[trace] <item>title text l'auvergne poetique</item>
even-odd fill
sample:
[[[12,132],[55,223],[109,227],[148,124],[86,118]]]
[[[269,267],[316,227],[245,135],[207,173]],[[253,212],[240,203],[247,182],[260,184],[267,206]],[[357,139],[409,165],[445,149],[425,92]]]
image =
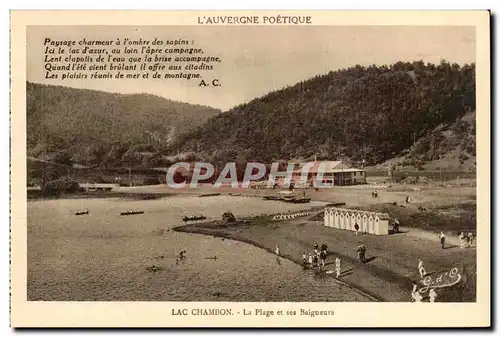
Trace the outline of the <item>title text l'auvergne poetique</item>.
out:
[[[300,16],[280,15],[275,16],[202,16],[198,17],[197,23],[201,25],[221,25],[225,24],[232,25],[236,25],[243,24],[241,25],[258,24],[270,25],[307,24],[312,24],[311,16]]]

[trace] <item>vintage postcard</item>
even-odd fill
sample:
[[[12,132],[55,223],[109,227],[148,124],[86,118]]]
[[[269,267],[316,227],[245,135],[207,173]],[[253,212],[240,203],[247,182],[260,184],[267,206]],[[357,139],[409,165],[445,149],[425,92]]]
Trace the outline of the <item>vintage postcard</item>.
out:
[[[11,326],[18,327],[490,327],[490,12],[483,11],[11,11]]]

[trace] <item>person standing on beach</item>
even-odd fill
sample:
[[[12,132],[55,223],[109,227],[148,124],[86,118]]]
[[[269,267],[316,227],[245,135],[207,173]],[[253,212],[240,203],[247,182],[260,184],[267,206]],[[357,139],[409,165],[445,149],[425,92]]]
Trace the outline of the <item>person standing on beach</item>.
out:
[[[414,280],[413,283],[412,294],[413,294],[418,291],[418,286],[416,282]]]
[[[341,264],[340,258],[336,257],[335,262],[335,267],[336,277],[339,278],[341,273],[341,267],[340,262]]]
[[[318,265],[318,256],[319,255],[315,254],[313,256],[313,262],[312,266],[315,267],[319,266]]]
[[[280,250],[279,246],[276,246],[275,252],[277,256],[280,256]]]
[[[443,231],[442,230],[439,236],[442,249],[445,249],[445,235]]]
[[[357,222],[356,222],[354,227],[355,229],[355,235],[358,236],[359,228],[359,226]]]
[[[186,254],[187,252],[188,251],[184,250],[180,252],[179,255],[179,259],[181,260],[186,258]]]
[[[393,228],[393,233],[399,233],[399,225],[400,227],[399,221],[398,219],[394,219]]]
[[[473,243],[473,233],[471,232],[470,231],[467,235],[468,247],[471,247]]]
[[[327,256],[326,251],[323,251],[323,249],[320,253],[320,263],[322,268],[324,268],[326,263],[326,260]]]
[[[359,245],[357,249],[358,259],[361,261],[359,262],[365,263],[366,260],[365,259],[366,249],[364,245]]]
[[[305,268],[307,265],[307,256],[305,252],[304,252],[302,256],[302,264]]]
[[[326,255],[327,253],[327,246],[325,242],[322,242],[321,249],[321,251],[325,253]]]
[[[308,262],[309,266],[313,266],[313,257],[311,253],[309,253]]]
[[[421,278],[422,278],[427,274],[424,267],[423,260],[421,259],[419,259],[418,265],[417,267]]]
[[[465,239],[466,239],[465,235],[462,231],[459,236],[460,244],[460,248],[463,248],[461,249],[465,248],[466,242],[465,244]]]
[[[437,294],[434,289],[435,288],[431,288],[429,292],[429,301],[431,302],[435,302],[437,297]]]
[[[418,302],[422,302],[422,295],[420,295],[420,291],[415,291],[412,295],[412,297],[415,303]]]

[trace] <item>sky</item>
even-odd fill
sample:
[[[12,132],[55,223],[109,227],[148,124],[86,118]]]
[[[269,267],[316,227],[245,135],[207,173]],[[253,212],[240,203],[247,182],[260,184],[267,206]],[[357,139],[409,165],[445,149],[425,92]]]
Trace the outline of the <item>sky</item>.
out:
[[[475,28],[448,26],[433,27],[423,26],[215,26],[61,26],[30,26],[27,30],[27,80],[31,82],[58,85],[128,94],[135,93],[148,93],[183,102],[206,105],[225,110],[275,90],[308,78],[355,65],[388,65],[396,62],[421,60],[425,62],[438,63],[443,59],[460,64],[475,62]],[[192,46],[204,49],[204,55],[220,57],[221,61],[213,71],[204,75],[207,80],[218,78],[221,87],[200,87],[197,80],[186,81],[181,79],[157,80],[57,80],[45,79],[44,60],[44,41],[46,37],[56,40],[101,39],[133,38],[174,40],[180,38],[195,42]]]

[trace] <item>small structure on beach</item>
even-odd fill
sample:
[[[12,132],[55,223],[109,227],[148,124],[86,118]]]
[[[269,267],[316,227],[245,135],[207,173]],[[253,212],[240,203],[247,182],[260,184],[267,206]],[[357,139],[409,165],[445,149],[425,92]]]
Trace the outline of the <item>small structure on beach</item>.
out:
[[[357,223],[361,231],[362,232],[377,235],[389,235],[389,226],[390,218],[387,213],[379,213],[359,210],[355,210],[331,207],[327,207],[324,212],[324,224],[325,226],[339,229],[355,231],[355,226]]]

